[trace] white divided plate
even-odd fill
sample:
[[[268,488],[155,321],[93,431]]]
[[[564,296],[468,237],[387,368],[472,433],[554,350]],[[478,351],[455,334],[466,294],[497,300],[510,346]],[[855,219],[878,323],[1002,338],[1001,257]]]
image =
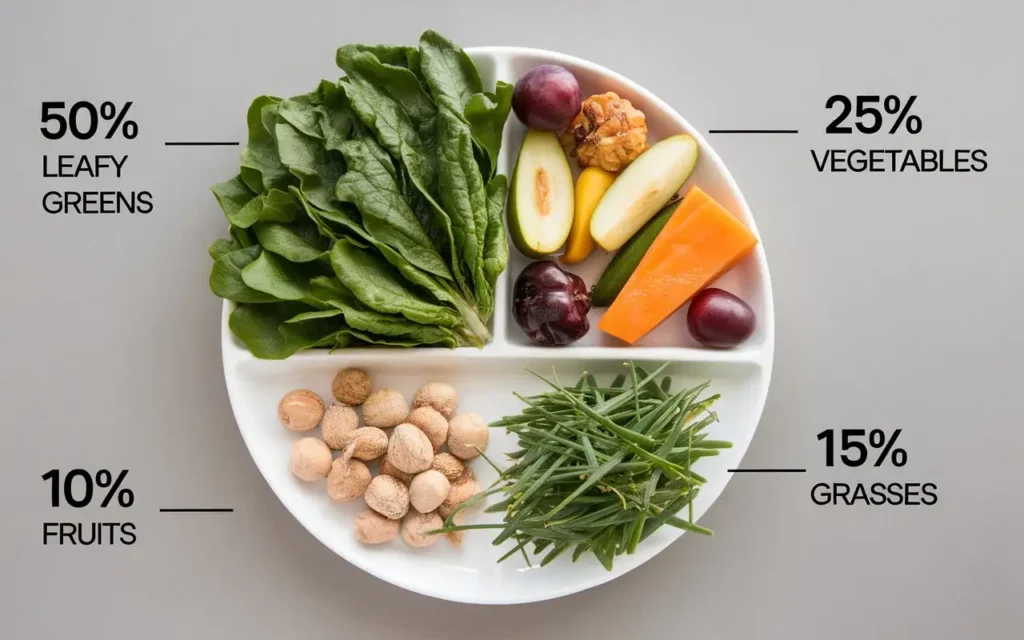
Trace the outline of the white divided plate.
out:
[[[310,388],[329,401],[332,377],[342,367],[355,366],[368,370],[376,386],[396,388],[408,397],[424,382],[438,380],[453,383],[460,395],[460,411],[475,411],[489,421],[520,412],[522,405],[511,392],[538,393],[544,384],[524,371],[524,366],[545,374],[555,366],[562,380],[574,380],[584,370],[608,381],[622,370],[625,359],[648,363],[673,362],[666,373],[673,377],[674,389],[711,380],[710,391],[722,394],[715,408],[721,420],[709,430],[714,439],[734,442],[721,456],[702,459],[696,468],[708,480],[694,504],[694,517],[699,518],[720,495],[750,443],[764,406],[770,378],[774,343],[772,294],[764,250],[760,247],[715,284],[745,299],[757,313],[758,327],[747,343],[734,350],[701,349],[687,333],[684,308],[631,348],[595,329],[602,310],[591,311],[592,331],[577,344],[560,348],[533,347],[512,320],[509,292],[516,276],[529,261],[512,248],[508,269],[498,282],[491,343],[482,349],[350,349],[338,351],[311,350],[282,361],[256,360],[232,335],[227,325],[230,304],[224,306],[222,334],[223,363],[230,399],[239,428],[257,466],[284,505],[316,538],[354,565],[395,585],[433,597],[470,603],[507,604],[545,600],[581,591],[618,577],[654,557],[681,534],[681,530],[663,526],[631,555],[616,556],[613,571],[606,571],[589,553],[573,564],[567,553],[548,566],[529,568],[520,555],[497,565],[495,561],[507,548],[491,545],[492,531],[471,531],[460,550],[442,542],[423,550],[413,550],[399,540],[376,548],[359,544],[354,538],[352,520],[365,506],[362,500],[338,506],[328,499],[323,481],[307,485],[293,477],[288,470],[289,447],[300,435],[288,432],[277,422],[276,403],[289,389]],[[558,53],[510,47],[469,48],[487,86],[499,79],[511,82],[537,64],[555,63],[574,71],[586,96],[610,90],[621,94],[646,114],[650,141],[684,131],[699,140],[701,158],[687,185],[699,185],[757,234],[755,222],[732,176],[705,140],[672,108],[634,82],[594,64]],[[510,177],[525,129],[511,114],[505,132],[499,171]],[[592,286],[611,257],[600,252],[572,269]],[[514,438],[494,428],[488,451],[496,461],[515,448]],[[481,459],[471,464],[484,487],[494,480],[497,474]],[[473,522],[500,521],[500,516],[474,512]]]

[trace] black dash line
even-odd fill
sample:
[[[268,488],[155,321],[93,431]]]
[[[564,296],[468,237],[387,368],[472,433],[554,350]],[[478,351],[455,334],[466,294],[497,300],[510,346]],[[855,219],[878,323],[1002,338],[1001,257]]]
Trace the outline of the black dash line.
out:
[[[710,129],[708,134],[797,134],[800,132],[795,129]]]
[[[224,513],[233,512],[234,508],[162,508],[158,510],[163,513]]]
[[[165,146],[238,146],[240,143],[236,141],[175,141],[171,142],[164,142]]]
[[[746,468],[744,469],[728,469],[729,472],[736,473],[803,473],[808,470],[804,468]]]

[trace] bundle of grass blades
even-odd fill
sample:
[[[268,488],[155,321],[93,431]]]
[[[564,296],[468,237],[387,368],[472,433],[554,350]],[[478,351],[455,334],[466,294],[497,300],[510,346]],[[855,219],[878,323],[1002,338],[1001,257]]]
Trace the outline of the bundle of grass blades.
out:
[[[445,530],[501,528],[494,542],[495,546],[511,540],[516,543],[498,562],[518,553],[542,554],[541,567],[571,549],[573,562],[589,551],[610,571],[615,555],[634,553],[639,544],[665,525],[712,536],[711,531],[694,523],[692,503],[705,479],[691,468],[700,458],[717,455],[720,449],[732,447],[730,442],[709,440],[705,431],[718,417],[709,409],[719,396],[700,397],[710,383],[672,393],[670,377],[657,378],[668,364],[650,373],[640,366],[628,362],[628,374],[618,376],[608,387],[599,386],[594,376],[585,373],[573,387],[565,387],[557,380],[537,375],[553,390],[530,397],[514,394],[528,406],[518,415],[503,418],[490,426],[503,427],[518,436],[519,449],[508,456],[511,462],[491,488],[476,499],[499,494],[503,499],[487,508],[487,512],[505,512],[503,523],[454,526],[454,514],[445,522]],[[689,509],[685,519],[678,515],[683,508]]]

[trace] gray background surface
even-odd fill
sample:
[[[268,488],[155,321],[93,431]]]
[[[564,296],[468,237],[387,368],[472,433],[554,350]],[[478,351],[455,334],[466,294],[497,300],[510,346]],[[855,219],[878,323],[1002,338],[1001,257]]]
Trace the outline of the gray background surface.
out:
[[[0,15],[3,230],[0,234],[0,393],[5,441],[0,447],[0,638],[598,638],[684,636],[707,638],[1010,638],[1024,622],[1024,511],[1020,499],[1024,403],[1020,187],[1022,110],[1020,10],[1010,2],[596,2],[251,2],[4,3]],[[713,541],[687,535],[649,564],[603,587],[556,601],[508,608],[462,606],[405,593],[352,567],[315,541],[280,505],[252,465],[232,420],[219,363],[219,302],[208,291],[205,246],[224,226],[206,185],[235,171],[236,148],[165,149],[165,139],[243,139],[243,112],[254,94],[304,92],[318,76],[333,77],[333,48],[346,42],[412,42],[424,28],[435,28],[463,45],[510,44],[561,50],[618,70],[661,96],[699,128],[762,127],[799,128],[800,136],[712,137],[757,216],[776,287],[777,345],[772,392],[744,466],[807,466],[808,475],[736,477],[703,521],[719,533]],[[128,152],[124,179],[91,181],[89,187],[152,190],[157,204],[150,216],[50,216],[41,211],[41,154]],[[986,149],[991,167],[983,174],[817,174],[809,148],[897,146]],[[917,94],[924,131],[918,136],[826,138],[824,100],[833,93]],[[37,131],[41,100],[131,100],[141,134],[133,141],[47,143]],[[129,468],[137,500],[130,512],[51,510],[40,474],[54,468]],[[826,427],[901,428],[911,462],[902,469],[826,471],[816,433]],[[936,482],[940,500],[934,508],[813,507],[807,492],[819,480]],[[132,547],[43,548],[40,522],[74,517],[135,520],[140,541]],[[233,515],[167,516],[158,506],[234,506]]]

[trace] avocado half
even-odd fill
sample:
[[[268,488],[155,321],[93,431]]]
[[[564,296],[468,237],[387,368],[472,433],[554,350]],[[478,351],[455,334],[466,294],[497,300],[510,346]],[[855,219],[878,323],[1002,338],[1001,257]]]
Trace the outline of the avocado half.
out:
[[[519,152],[511,183],[508,210],[508,229],[513,242],[519,251],[528,256],[538,258],[553,253],[562,247],[569,235],[574,213],[574,185],[570,165],[554,132],[528,130]]]

